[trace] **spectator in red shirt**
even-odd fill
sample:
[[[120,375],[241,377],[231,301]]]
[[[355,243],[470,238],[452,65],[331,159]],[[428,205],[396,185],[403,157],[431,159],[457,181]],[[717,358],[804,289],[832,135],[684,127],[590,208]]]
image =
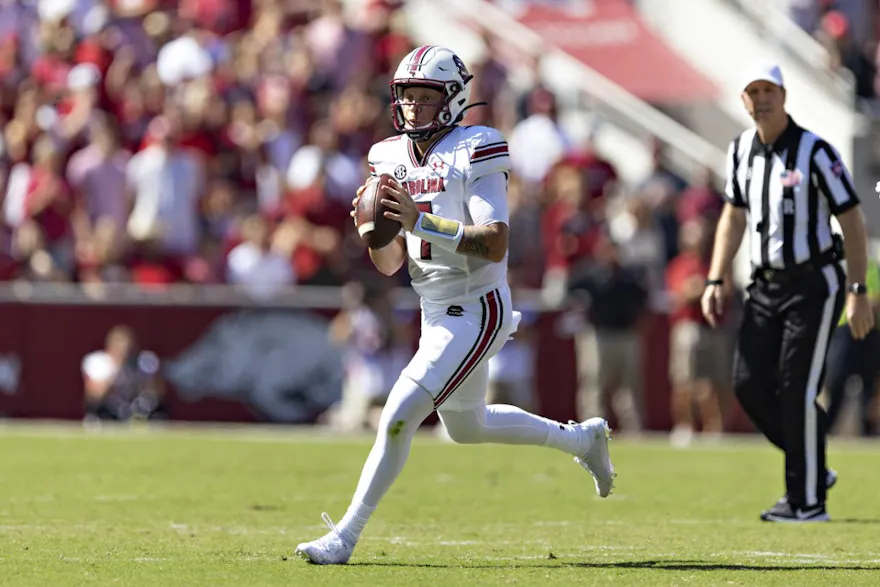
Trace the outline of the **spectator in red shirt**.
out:
[[[241,30],[246,27],[250,19],[252,8],[252,0],[180,0],[179,14],[199,27],[210,31],[218,35],[224,35]]]
[[[702,218],[706,220],[710,225],[714,225],[723,207],[723,196],[713,187],[714,175],[711,169],[705,167],[699,173],[690,187],[686,188],[678,200],[676,205],[677,221],[680,226],[688,222]]]
[[[581,170],[584,175],[584,180],[589,208],[596,213],[603,213],[605,204],[605,198],[611,196],[615,191],[619,178],[616,168],[607,160],[600,155],[596,148],[592,133],[587,143],[582,151],[569,153],[563,158],[562,163],[573,166]]]
[[[48,136],[43,136],[37,142],[34,149],[35,164],[32,170],[25,198],[25,217],[34,222],[41,230],[49,253],[56,265],[64,272],[68,272],[73,268],[71,217],[73,200],[71,191],[61,172],[61,163],[54,144]]]
[[[177,257],[163,252],[159,233],[157,233],[152,235],[147,235],[138,242],[137,247],[126,260],[126,265],[130,272],[131,281],[145,289],[162,289],[176,282],[183,280],[185,272],[183,266]]]
[[[582,174],[572,165],[560,165],[553,168],[547,179],[546,186],[549,199],[542,221],[542,229],[547,269],[567,270],[571,264],[589,258],[592,254],[598,233],[594,218],[590,211]]]
[[[680,252],[668,265],[666,275],[667,287],[672,299],[671,332],[670,376],[673,386],[671,405],[673,426],[671,441],[677,446],[688,446],[694,433],[693,404],[697,403],[703,433],[716,435],[722,432],[723,424],[718,395],[718,391],[726,386],[730,375],[731,348],[728,334],[724,328],[714,329],[708,326],[701,312],[700,301],[708,273],[711,247],[708,222],[701,219],[694,219],[683,225],[680,232]]]

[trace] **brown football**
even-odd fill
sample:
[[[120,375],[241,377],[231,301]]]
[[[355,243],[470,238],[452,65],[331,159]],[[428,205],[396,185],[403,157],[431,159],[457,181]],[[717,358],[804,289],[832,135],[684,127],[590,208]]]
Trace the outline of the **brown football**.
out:
[[[395,220],[384,217],[384,212],[391,209],[385,207],[380,201],[385,197],[392,198],[379,188],[394,181],[390,175],[384,174],[371,180],[359,199],[355,214],[355,221],[360,237],[366,245],[373,249],[380,249],[391,243],[400,231],[402,225]]]

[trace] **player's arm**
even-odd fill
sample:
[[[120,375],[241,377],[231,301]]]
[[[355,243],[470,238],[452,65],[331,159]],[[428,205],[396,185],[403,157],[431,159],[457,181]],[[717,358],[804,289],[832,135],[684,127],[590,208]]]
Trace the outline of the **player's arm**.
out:
[[[406,246],[405,239],[402,235],[398,235],[391,243],[380,249],[368,248],[371,260],[376,268],[386,276],[390,276],[397,272],[403,264],[406,257]],[[349,213],[354,219],[359,199],[370,180],[358,188],[356,196],[352,201],[353,210]],[[371,178],[375,176],[373,167],[371,164]]]
[[[398,235],[390,244],[380,249],[369,249],[369,254],[372,261],[376,268],[383,274],[387,276],[391,276],[399,270],[405,261],[406,255],[406,243],[404,237]]]
[[[455,252],[495,262],[501,262],[507,253],[509,238],[507,199],[506,200],[507,178],[505,174],[498,172],[479,178],[471,183],[467,206],[474,225],[463,227],[461,239]]]
[[[507,175],[509,171],[509,156],[507,144],[502,134],[495,129],[486,127],[478,130],[471,145],[470,159],[465,170],[465,205],[474,224],[466,226],[460,222],[421,212],[410,221],[407,214],[400,215],[403,227],[423,240],[453,252],[494,262],[502,262],[507,253],[508,243]]]
[[[470,194],[466,203],[474,224],[466,226],[461,222],[418,210],[412,199],[402,187],[396,184],[382,186],[387,196],[381,201],[389,210],[385,212],[386,217],[399,221],[404,229],[422,240],[449,251],[497,262],[503,261],[507,251],[508,237],[506,195],[506,176],[501,172],[477,179],[468,186]]]
[[[505,257],[508,246],[508,225],[497,221],[488,225],[464,226],[462,238],[455,252],[480,258],[494,262],[501,262]]]
[[[505,258],[508,248],[509,216],[507,204],[507,181],[510,165],[508,146],[503,134],[493,128],[482,127],[475,136],[466,173],[466,206],[474,225],[464,227],[462,237],[455,252],[495,262],[501,262]]]

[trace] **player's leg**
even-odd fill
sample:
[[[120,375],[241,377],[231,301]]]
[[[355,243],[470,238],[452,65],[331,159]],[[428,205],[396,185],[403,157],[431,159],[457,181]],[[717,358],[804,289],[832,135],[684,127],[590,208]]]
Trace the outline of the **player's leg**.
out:
[[[611,431],[603,418],[593,418],[581,423],[571,422],[565,424],[530,413],[515,406],[502,404],[485,405],[485,399],[488,368],[485,364],[479,366],[467,379],[437,410],[452,441],[464,444],[491,443],[518,445],[547,446],[575,456],[575,460],[590,472],[596,482],[596,489],[600,496],[605,497],[610,493],[613,486],[614,472],[606,444]]]
[[[364,467],[351,505],[337,528],[324,513],[331,531],[318,540],[298,545],[296,553],[309,561],[322,564],[343,564],[347,562],[363,528],[381,498],[398,476],[408,456],[411,440],[417,428],[430,413],[463,382],[500,336],[506,338],[509,332],[505,327],[505,317],[510,318],[509,303],[505,312],[505,297],[496,289],[472,304],[456,306],[454,312],[450,307],[427,303],[423,304],[421,334],[418,351],[405,368],[391,392],[382,413],[375,443]]]
[[[311,562],[322,564],[343,564],[347,562],[367,522],[381,499],[399,475],[408,457],[412,439],[419,426],[434,409],[433,397],[423,388],[407,377],[401,376],[393,388],[383,409],[376,440],[364,466],[351,504],[338,526],[334,526],[326,513],[323,517],[332,531],[317,540],[298,545],[296,553]]]
[[[438,409],[438,414],[452,440],[464,444],[489,443],[516,444],[542,446],[550,445],[575,455],[580,446],[578,436],[572,427],[532,414],[512,405],[502,404],[486,406],[484,398],[486,394],[488,367],[484,364],[477,367],[462,385]]]
[[[607,441],[611,431],[603,418],[593,418],[580,423],[572,422],[565,424],[535,415],[513,406],[501,405],[486,406],[485,401],[489,359],[496,355],[516,330],[521,316],[511,310],[510,292],[505,287],[488,294],[480,305],[473,304],[466,307],[461,315],[456,311],[452,316],[444,310],[434,315],[432,323],[443,332],[457,336],[471,348],[465,358],[450,367],[444,360],[434,360],[433,376],[413,368],[411,372],[433,383],[426,386],[433,394],[436,390],[435,405],[452,439],[462,441],[551,446],[575,456],[576,461],[589,471],[596,480],[599,493],[604,497],[611,492],[614,474],[608,453]],[[491,332],[491,326],[495,324],[497,329],[492,336],[478,334],[475,338],[473,326],[468,330],[467,323],[479,325],[481,332]],[[437,374],[447,378],[438,380]],[[451,351],[448,356],[457,357]]]

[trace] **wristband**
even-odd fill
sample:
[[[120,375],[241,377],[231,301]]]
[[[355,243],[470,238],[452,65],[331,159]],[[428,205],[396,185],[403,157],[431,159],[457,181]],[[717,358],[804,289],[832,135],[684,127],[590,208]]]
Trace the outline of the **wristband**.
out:
[[[719,286],[723,285],[724,281],[723,279],[706,279],[705,284],[705,286]]]
[[[455,252],[462,238],[464,226],[461,222],[447,219],[428,213],[420,212],[419,216],[412,230],[413,235],[425,241],[450,251]]]

